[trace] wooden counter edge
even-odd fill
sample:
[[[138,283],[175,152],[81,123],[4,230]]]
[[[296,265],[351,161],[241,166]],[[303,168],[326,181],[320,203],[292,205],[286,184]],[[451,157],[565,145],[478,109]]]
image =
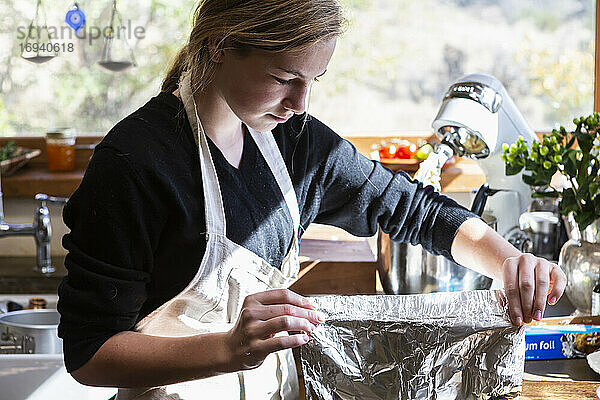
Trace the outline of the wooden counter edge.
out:
[[[524,400],[577,399],[597,399],[596,390],[600,386],[600,382],[580,381],[537,381],[523,380],[523,392],[519,399]]]
[[[515,399],[522,400],[562,400],[597,399],[596,392],[600,382],[580,381],[575,382],[567,381],[533,381],[523,380],[522,394]],[[299,382],[300,400],[306,400],[306,394],[303,380],[301,370],[298,371]]]

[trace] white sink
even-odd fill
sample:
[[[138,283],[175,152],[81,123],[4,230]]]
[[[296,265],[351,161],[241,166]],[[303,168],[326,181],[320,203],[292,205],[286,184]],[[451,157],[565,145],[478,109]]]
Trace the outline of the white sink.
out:
[[[115,388],[98,388],[81,385],[68,374],[64,366],[62,355],[48,355],[44,354],[34,355],[2,354],[0,358],[0,400],[46,400],[51,399],[96,400],[107,400],[117,392]]]
[[[84,386],[75,381],[65,369],[62,354],[0,354],[0,400],[46,400],[50,399],[107,400],[116,393],[116,388],[100,388]],[[0,295],[0,301],[11,300],[27,306],[30,297],[42,297],[47,300],[48,308],[56,308],[57,295],[36,295]]]

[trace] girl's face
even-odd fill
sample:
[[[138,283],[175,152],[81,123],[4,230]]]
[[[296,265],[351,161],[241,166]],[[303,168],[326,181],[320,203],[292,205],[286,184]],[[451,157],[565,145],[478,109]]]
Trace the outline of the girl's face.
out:
[[[302,114],[305,110],[306,96],[314,79],[324,74],[335,47],[336,37],[316,44],[301,52],[273,53],[261,50],[252,50],[248,55],[242,56],[231,50],[224,50],[222,61],[217,70],[214,83],[218,92],[234,114],[247,125],[260,132],[272,130],[278,123],[284,122],[295,114]]]

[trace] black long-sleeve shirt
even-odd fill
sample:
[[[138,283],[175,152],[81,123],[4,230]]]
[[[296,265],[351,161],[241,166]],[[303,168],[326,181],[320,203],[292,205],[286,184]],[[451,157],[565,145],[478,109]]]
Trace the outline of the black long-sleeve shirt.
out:
[[[65,363],[69,373],[86,363],[107,339],[119,332],[132,329],[136,323],[153,310],[179,293],[193,278],[205,252],[205,222],[202,180],[197,147],[181,100],[172,94],[163,92],[117,124],[96,148],[81,184],[64,208],[63,218],[70,231],[63,239],[63,245],[68,251],[65,263],[68,273],[60,286],[58,309],[61,314],[59,336],[63,338]],[[272,131],[291,177],[300,208],[301,232],[312,222],[337,226],[357,236],[373,236],[379,226],[395,240],[421,245],[434,253],[451,258],[450,247],[459,225],[473,215],[455,202],[412,180],[403,172],[395,173],[361,155],[351,143],[343,139],[312,116],[300,134],[303,116],[295,116]],[[291,244],[293,230],[291,217],[272,174],[251,136],[246,133],[239,170],[230,165],[216,146],[208,140],[220,183],[225,210],[227,237],[254,252],[276,266],[280,265]]]

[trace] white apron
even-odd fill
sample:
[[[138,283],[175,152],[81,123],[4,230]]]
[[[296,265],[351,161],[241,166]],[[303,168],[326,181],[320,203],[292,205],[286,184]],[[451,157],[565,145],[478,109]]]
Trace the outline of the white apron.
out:
[[[299,269],[298,248],[299,210],[295,193],[283,159],[271,132],[259,133],[248,127],[249,131],[270,168],[283,194],[294,223],[294,235],[291,247],[282,264],[281,269],[274,268],[266,261],[254,253],[226,238],[225,214],[217,175],[209,149],[207,139],[197,115],[195,102],[191,93],[190,73],[184,73],[179,83],[179,92],[198,144],[203,183],[207,237],[206,251],[194,278],[182,292],[149,314],[136,325],[135,330],[149,335],[175,337],[188,336],[204,333],[229,331],[233,326],[241,310],[242,303],[247,295],[274,288],[288,288],[297,278]],[[256,369],[154,388],[119,389],[117,400],[208,399],[216,398],[257,400],[272,399],[297,399],[299,395],[296,369],[291,349],[269,355],[261,366]]]

